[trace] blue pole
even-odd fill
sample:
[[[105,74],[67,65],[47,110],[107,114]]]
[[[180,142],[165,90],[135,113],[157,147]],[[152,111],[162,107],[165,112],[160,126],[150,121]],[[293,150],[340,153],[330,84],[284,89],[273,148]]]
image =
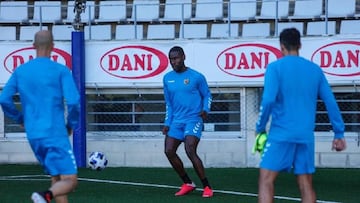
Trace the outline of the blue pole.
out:
[[[78,167],[87,167],[86,146],[86,105],[85,82],[85,48],[84,31],[72,31],[72,71],[74,79],[79,91],[80,95],[80,118],[79,127],[76,129],[74,129],[73,140],[73,148]]]

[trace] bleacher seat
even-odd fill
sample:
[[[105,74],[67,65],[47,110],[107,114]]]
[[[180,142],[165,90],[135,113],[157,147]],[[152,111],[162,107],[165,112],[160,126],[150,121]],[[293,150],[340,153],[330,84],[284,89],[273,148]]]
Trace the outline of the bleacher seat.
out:
[[[297,0],[295,1],[294,10],[294,14],[291,16],[289,16],[289,19],[319,19],[322,14],[323,2],[322,0]]]
[[[61,10],[61,1],[34,1],[34,13],[33,18],[29,21],[32,23],[59,23],[62,21]]]
[[[239,24],[237,23],[230,23],[232,24],[224,23],[213,23],[211,26],[210,38],[231,38],[238,37],[239,35]]]
[[[73,26],[69,25],[54,25],[53,24],[51,32],[52,30],[54,40],[71,40],[72,32],[73,30],[74,32]]]
[[[228,3],[229,11],[228,15],[224,20],[239,21],[247,20],[251,20],[255,19],[257,6],[257,0],[230,0]]]
[[[139,39],[143,39],[143,25],[141,24],[137,24],[136,26],[131,24],[126,24],[128,25],[116,25],[116,29],[115,38],[117,40],[122,40]]]
[[[340,29],[339,34],[342,35],[359,35],[360,33],[360,20],[342,20],[340,25]]]
[[[0,23],[26,23],[29,21],[28,16],[28,5],[27,1],[1,1],[0,4]]]
[[[327,4],[328,10],[327,17],[332,18],[343,18],[354,17],[355,15],[356,4],[356,0],[328,0],[328,6]],[[326,14],[322,16],[322,17],[326,17]]]
[[[84,23],[88,24],[94,21],[95,17],[95,2],[93,1],[86,1],[86,7],[84,12],[80,14],[81,20],[81,22]],[[67,14],[66,20],[65,18],[63,21],[65,23],[71,23],[74,21],[75,17],[74,9],[75,1],[68,1]]]
[[[304,24],[303,22],[279,22],[278,25],[277,30],[277,34],[275,30],[275,33],[277,35],[279,35],[283,29],[288,28],[295,28],[300,32],[301,36],[303,36]]]
[[[306,35],[309,36],[318,36],[331,35],[335,35],[336,33],[336,22],[334,21],[328,21],[327,28],[327,33],[326,30],[326,22],[324,21],[312,21],[307,23],[307,28]]]
[[[244,23],[242,27],[242,37],[269,37],[270,35],[270,23]]]
[[[84,36],[85,40],[111,40],[112,36],[111,31],[111,25],[109,24],[106,24],[102,25],[88,25],[84,26]]]
[[[150,0],[152,1],[146,0],[133,0],[132,14],[130,20],[130,21],[145,22],[151,22],[158,21],[159,19],[159,14],[160,4],[159,0]]]
[[[175,37],[175,25],[173,24],[150,24],[149,26],[148,24],[147,35],[147,39],[174,39]]]
[[[179,37],[181,38],[196,39],[200,39],[207,38],[207,24],[183,24],[181,25],[180,26],[180,30]]]
[[[289,15],[289,0],[280,0],[277,2],[273,0],[263,0],[261,4],[260,16],[256,16],[256,19],[276,19],[276,17],[281,20],[283,19],[287,19]]]
[[[16,27],[14,26],[0,26],[0,31],[1,35],[0,36],[0,40],[16,40]]]
[[[126,1],[100,1],[99,4],[98,9],[99,7],[99,14],[98,19],[95,19],[96,24],[97,23],[102,22],[118,22],[125,21],[126,19]]]
[[[195,21],[208,21],[212,20],[213,21],[222,20],[223,18],[223,0],[197,0],[195,6],[195,16],[190,20]]]
[[[164,15],[161,19],[160,17],[160,21],[186,21],[190,20],[192,13],[192,0],[166,0],[165,5],[164,11]]]
[[[46,26],[20,26],[19,40],[33,40],[34,38],[35,33],[41,30],[48,30],[48,27]]]

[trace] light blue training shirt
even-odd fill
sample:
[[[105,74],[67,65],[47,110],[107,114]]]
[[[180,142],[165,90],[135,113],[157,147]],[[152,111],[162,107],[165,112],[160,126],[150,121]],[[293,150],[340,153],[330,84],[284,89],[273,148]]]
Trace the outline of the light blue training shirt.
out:
[[[320,67],[314,63],[308,60],[298,56],[286,56],[268,65],[265,75],[263,96],[260,108],[259,119],[256,125],[256,131],[261,132],[266,131],[266,125],[271,116],[270,132],[269,130],[268,140],[300,142],[314,142],[314,132],[316,115],[317,101],[319,98],[325,103],[333,129],[335,138],[340,138],[344,137],[344,124],[337,104],[334,96],[326,78]]]
[[[73,129],[77,128],[80,107],[79,106],[80,99],[78,91],[70,71],[66,66],[55,62],[46,57],[38,57],[16,68],[6,84],[0,96],[0,103],[5,114],[7,116],[20,124],[24,124],[25,129],[28,139],[35,139],[48,137],[67,136],[66,124]],[[13,101],[13,94],[19,93],[21,104],[21,110],[17,109]],[[67,106],[67,121],[65,121],[64,108],[64,99]]]
[[[173,71],[168,72],[163,78],[164,94],[166,105],[166,114],[164,122],[165,126],[170,126],[172,122],[180,123],[184,123],[199,120],[200,112],[203,111],[209,112],[211,107],[212,97],[205,77],[200,73],[191,68],[187,68],[187,70],[181,73]]]

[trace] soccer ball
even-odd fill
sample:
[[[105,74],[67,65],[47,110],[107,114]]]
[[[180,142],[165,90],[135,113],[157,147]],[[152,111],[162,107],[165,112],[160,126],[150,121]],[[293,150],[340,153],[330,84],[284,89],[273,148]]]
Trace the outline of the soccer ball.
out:
[[[108,163],[108,161],[104,153],[97,151],[91,153],[88,159],[88,164],[91,169],[99,171],[105,169]]]

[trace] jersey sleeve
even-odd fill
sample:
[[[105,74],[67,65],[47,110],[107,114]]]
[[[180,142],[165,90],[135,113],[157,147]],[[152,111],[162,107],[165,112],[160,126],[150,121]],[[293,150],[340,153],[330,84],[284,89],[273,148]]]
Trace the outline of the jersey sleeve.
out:
[[[320,99],[322,99],[325,105],[328,112],[329,118],[333,128],[334,134],[334,138],[339,139],[344,137],[344,123],[337,103],[333,93],[329,84],[328,83],[327,79],[325,77],[323,73],[322,75],[322,79],[320,83],[319,94]]]
[[[279,90],[279,82],[278,84],[279,79],[277,77],[276,71],[270,64],[267,69],[267,70],[265,74],[264,85],[264,89],[262,97],[262,100],[260,105],[259,116],[258,120],[256,124],[256,132],[258,133],[266,131],[266,125],[271,115],[271,111],[276,99],[276,96]]]
[[[23,116],[22,112],[17,109],[15,105],[13,100],[13,96],[17,93],[17,82],[16,73],[13,73],[3,89],[3,90],[0,96],[0,103],[5,115],[11,119],[15,121],[20,124],[23,124]]]
[[[80,108],[80,98],[78,90],[76,86],[73,78],[70,72],[67,69],[63,72],[62,77],[62,81],[63,93],[64,97],[67,107],[67,113],[68,111],[67,118],[67,125],[74,129],[76,128],[79,122]]]
[[[212,100],[212,96],[207,83],[206,79],[202,74],[200,78],[199,90],[201,95],[203,99],[203,111],[208,112],[210,112]]]
[[[165,112],[164,125],[166,126],[170,126],[170,125],[172,121],[172,117],[173,111],[172,106],[170,101],[170,97],[168,89],[164,78],[163,83],[164,98],[166,107]]]

